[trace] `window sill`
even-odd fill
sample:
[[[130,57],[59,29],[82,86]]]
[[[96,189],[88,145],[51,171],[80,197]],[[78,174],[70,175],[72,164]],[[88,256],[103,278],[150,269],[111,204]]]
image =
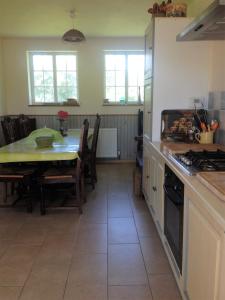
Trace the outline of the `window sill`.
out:
[[[47,107],[45,106],[50,107],[78,107],[81,105],[78,103],[74,104],[70,104],[62,103],[63,104],[57,103],[44,103],[40,104],[28,104],[29,107]]]
[[[145,104],[143,103],[103,103],[103,106],[120,106],[118,107],[125,106],[123,107],[132,106],[142,106]]]

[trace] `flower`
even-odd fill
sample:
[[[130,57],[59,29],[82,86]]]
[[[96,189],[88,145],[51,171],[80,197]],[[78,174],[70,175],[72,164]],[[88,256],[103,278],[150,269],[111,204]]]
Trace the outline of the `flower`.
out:
[[[69,114],[68,112],[64,111],[58,111],[57,116],[58,114],[58,119],[61,120],[66,120],[68,118]]]

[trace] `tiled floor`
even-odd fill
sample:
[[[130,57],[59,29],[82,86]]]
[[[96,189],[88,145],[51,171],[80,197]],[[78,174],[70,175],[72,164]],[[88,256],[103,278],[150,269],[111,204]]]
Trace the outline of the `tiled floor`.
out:
[[[88,200],[84,208],[84,213],[80,218],[76,210],[52,210],[45,216],[39,216],[38,207],[32,215],[26,213],[24,208],[6,209],[0,209],[0,300],[108,300],[177,300],[181,299],[159,238],[154,225],[144,201],[133,197],[132,190],[132,175],[133,165],[122,164],[118,165],[102,165],[98,167],[99,180],[95,190],[88,194]]]

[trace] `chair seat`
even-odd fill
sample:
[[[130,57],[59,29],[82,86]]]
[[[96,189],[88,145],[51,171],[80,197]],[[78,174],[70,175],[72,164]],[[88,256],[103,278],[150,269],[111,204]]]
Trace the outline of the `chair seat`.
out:
[[[66,168],[64,167],[60,167],[58,168],[50,168],[45,172],[41,175],[42,179],[47,180],[65,180],[74,179],[76,176],[76,169],[73,167]]]
[[[4,167],[0,168],[0,179],[3,178],[9,179],[12,178],[19,179],[23,179],[24,177],[32,175],[35,171],[35,169],[31,168],[9,167]]]

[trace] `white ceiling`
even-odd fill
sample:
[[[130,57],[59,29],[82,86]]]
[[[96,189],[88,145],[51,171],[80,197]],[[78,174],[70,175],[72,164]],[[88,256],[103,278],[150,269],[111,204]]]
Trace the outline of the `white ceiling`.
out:
[[[63,33],[72,27],[72,21],[69,16],[69,11],[74,8],[76,9],[75,28],[83,32],[85,36],[89,37],[104,36],[143,36],[146,27],[150,19],[150,16],[147,11],[152,4],[153,0],[75,0],[13,0],[0,0],[0,36],[5,37],[55,37],[62,36]]]

